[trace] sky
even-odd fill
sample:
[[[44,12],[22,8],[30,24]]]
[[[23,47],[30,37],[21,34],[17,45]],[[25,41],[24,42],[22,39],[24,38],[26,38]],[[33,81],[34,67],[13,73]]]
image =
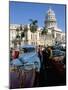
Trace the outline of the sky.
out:
[[[9,13],[10,21],[9,19],[10,24],[28,24],[31,22],[29,21],[30,19],[37,20],[38,20],[38,25],[39,27],[43,27],[44,25],[45,17],[48,10],[50,7],[53,11],[54,10],[56,16],[57,22],[59,28],[62,29],[63,32],[65,32],[65,28],[66,26],[65,22],[66,16],[66,11],[65,13],[66,9],[66,6],[63,4],[53,4],[41,3],[37,3],[23,2],[10,1],[9,4]]]

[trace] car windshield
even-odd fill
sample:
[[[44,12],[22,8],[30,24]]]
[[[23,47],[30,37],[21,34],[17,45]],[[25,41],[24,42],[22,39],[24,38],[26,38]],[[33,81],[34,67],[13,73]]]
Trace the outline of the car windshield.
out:
[[[21,51],[23,53],[28,53],[36,51],[35,50],[35,48],[22,48]]]
[[[53,52],[53,56],[64,56],[64,52],[59,50],[53,50],[52,54]]]

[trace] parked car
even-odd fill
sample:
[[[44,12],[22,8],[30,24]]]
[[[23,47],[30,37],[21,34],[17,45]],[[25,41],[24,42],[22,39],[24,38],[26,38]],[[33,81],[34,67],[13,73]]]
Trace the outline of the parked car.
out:
[[[38,71],[40,70],[40,61],[38,57],[38,55],[36,51],[36,47],[32,45],[25,45],[21,47],[21,55],[19,56],[19,60],[24,64],[24,68],[27,66],[32,64],[34,66],[32,67],[31,65],[31,68],[35,68],[37,72]],[[27,69],[29,69],[28,67]]]
[[[36,51],[36,47],[32,45],[23,45],[25,46],[21,46],[20,49],[20,54],[18,59],[15,59],[10,62],[10,65],[13,67],[18,67],[16,68],[18,72],[18,74],[21,75],[17,78],[19,78],[19,81],[21,81],[20,83],[20,87],[32,87],[34,83],[36,74],[36,72],[40,72],[40,68],[41,64],[40,66],[40,61]],[[16,88],[12,85],[10,85],[14,87],[10,87],[12,88]],[[12,77],[10,73],[10,77],[11,76],[10,78]],[[11,70],[10,72],[12,72]],[[11,79],[10,80],[11,82]]]
[[[58,44],[60,45],[56,45],[52,46],[52,49],[55,50],[57,49],[62,51],[66,51],[66,47],[65,44]]]
[[[63,61],[63,60],[65,56],[65,52],[57,49],[56,50],[52,50],[52,60],[59,61]]]
[[[53,50],[52,52],[52,56],[51,60],[53,60],[51,62],[54,68],[57,73],[58,76],[59,74],[61,78],[64,79],[65,79],[65,75],[66,65],[64,64],[65,56],[66,58],[65,53],[64,51],[57,50]]]

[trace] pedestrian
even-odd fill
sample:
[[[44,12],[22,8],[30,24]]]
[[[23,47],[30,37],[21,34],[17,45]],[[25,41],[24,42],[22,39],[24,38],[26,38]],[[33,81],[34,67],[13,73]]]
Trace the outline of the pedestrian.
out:
[[[48,49],[48,54],[50,60],[52,56],[52,50],[49,46]]]
[[[43,60],[43,67],[45,68],[47,56],[46,58],[46,49],[44,48],[42,52]]]
[[[52,54],[52,50],[49,46],[46,51],[46,56],[45,54],[46,62],[46,68],[50,67],[51,63]]]
[[[42,62],[42,48],[39,44],[38,51],[38,56],[40,60],[41,64]]]
[[[46,85],[47,83],[46,84],[47,80],[47,73],[46,68],[46,64],[48,60],[47,52],[45,51],[47,51],[46,47],[43,47],[42,52],[42,58],[43,56],[42,65],[40,71],[40,85],[38,86],[42,86],[41,87]]]

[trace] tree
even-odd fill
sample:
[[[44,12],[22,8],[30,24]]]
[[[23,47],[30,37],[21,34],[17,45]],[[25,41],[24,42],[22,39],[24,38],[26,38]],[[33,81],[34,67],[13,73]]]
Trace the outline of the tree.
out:
[[[47,35],[48,31],[44,26],[41,33],[43,35]]]
[[[30,30],[33,34],[34,33],[37,31],[38,25],[37,26],[38,21],[36,20],[34,20],[30,19],[31,23],[30,24]]]
[[[25,37],[25,36],[24,32],[21,32],[21,39]]]
[[[34,42],[34,34],[37,30],[38,26],[37,24],[38,22],[39,21],[30,19],[30,23],[31,21],[30,26],[30,30],[33,34],[33,38],[32,36],[33,40]]]
[[[24,30],[22,27],[22,23],[19,28],[20,28],[21,33],[20,36],[21,41],[23,37],[24,38],[25,37]]]
[[[44,44],[45,46],[45,41],[47,33],[48,33],[48,31],[44,26],[41,33],[44,37]]]
[[[18,35],[16,35],[16,39],[19,39],[21,37]]]
[[[20,31],[18,27],[16,30],[17,34],[16,35],[16,39],[20,39],[19,31]]]

